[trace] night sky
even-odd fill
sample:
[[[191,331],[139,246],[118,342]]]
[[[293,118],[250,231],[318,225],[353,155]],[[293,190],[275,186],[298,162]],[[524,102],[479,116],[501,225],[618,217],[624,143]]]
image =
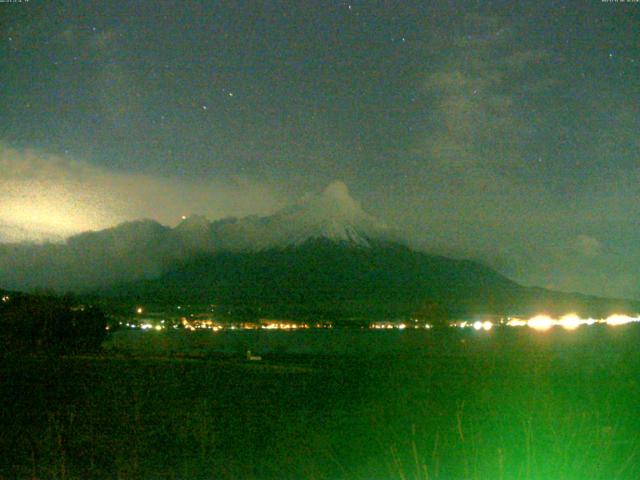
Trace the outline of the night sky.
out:
[[[640,4],[584,0],[577,2],[275,2],[53,1],[33,0],[21,3],[0,3],[0,240],[55,238],[144,216],[174,226],[183,214],[200,213],[213,220],[229,215],[267,214],[308,192],[318,192],[335,180],[344,181],[365,210],[406,232],[409,242],[430,252],[480,259],[524,284],[640,299]]]

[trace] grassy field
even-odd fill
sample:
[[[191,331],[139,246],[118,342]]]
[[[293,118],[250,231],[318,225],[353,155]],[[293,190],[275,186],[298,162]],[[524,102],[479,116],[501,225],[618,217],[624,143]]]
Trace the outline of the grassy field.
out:
[[[136,351],[101,356],[54,359],[36,358],[4,358],[0,367],[1,391],[0,478],[77,479],[440,479],[541,479],[640,479],[640,356],[637,347],[640,336],[636,325],[617,329],[599,328],[569,333],[553,332],[425,333],[404,332],[393,340],[409,345],[426,345],[419,353],[408,347],[406,353],[329,356],[268,353],[260,364],[245,363],[240,356],[199,351],[197,359],[167,356],[160,347],[169,341],[163,334],[154,334],[159,349],[145,349],[146,356],[135,356]]]

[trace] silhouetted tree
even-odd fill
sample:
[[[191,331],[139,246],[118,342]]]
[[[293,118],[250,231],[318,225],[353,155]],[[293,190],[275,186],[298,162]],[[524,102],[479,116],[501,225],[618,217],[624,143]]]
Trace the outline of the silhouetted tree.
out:
[[[18,296],[0,307],[0,344],[7,353],[46,353],[59,354],[96,351],[106,336],[106,318],[100,310],[94,308],[72,307],[69,303],[68,298],[62,299],[50,296]]]
[[[99,349],[106,336],[106,329],[107,321],[105,315],[100,309],[94,307],[90,307],[81,311],[74,312],[73,323],[73,329],[75,337],[75,349],[82,351],[95,351]]]

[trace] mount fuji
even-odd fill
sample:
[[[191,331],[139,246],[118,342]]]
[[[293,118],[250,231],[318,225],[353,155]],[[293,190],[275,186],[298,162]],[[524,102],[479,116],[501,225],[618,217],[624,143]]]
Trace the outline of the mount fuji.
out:
[[[0,287],[10,290],[28,290],[38,287],[96,295],[128,302],[177,304],[184,303],[218,304],[247,316],[329,316],[336,318],[399,316],[422,314],[443,316],[479,313],[520,314],[541,311],[564,313],[571,310],[588,316],[639,308],[629,302],[524,287],[480,263],[437,256],[414,250],[404,242],[400,233],[368,214],[350,194],[344,182],[334,182],[319,194],[309,195],[270,216],[221,219],[211,222],[201,216],[188,216],[173,229],[150,220],[130,222],[108,229],[76,235],[59,244],[0,244]]]
[[[185,244],[200,250],[217,251],[256,251],[302,244],[311,239],[321,239],[363,247],[369,247],[380,242],[400,241],[400,235],[364,211],[358,202],[351,197],[345,183],[337,181],[331,184],[319,195],[308,195],[298,202],[266,217],[251,216],[240,219],[232,218],[210,223],[202,216],[192,216],[185,219],[176,227],[175,231]]]

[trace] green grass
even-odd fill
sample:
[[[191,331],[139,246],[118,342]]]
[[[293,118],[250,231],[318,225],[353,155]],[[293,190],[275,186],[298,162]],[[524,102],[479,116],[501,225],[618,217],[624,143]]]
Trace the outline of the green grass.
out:
[[[465,344],[453,335],[450,345],[422,355],[374,355],[364,358],[266,355],[266,365],[249,365],[236,358],[217,357],[197,360],[173,358],[80,357],[55,360],[35,357],[4,359],[0,367],[1,395],[0,478],[77,479],[298,479],[437,479],[522,480],[635,479],[640,477],[640,419],[638,413],[640,358],[635,351],[636,333],[629,337],[608,334],[576,341],[548,337],[494,339],[494,349],[481,345],[482,339],[470,337]]]

